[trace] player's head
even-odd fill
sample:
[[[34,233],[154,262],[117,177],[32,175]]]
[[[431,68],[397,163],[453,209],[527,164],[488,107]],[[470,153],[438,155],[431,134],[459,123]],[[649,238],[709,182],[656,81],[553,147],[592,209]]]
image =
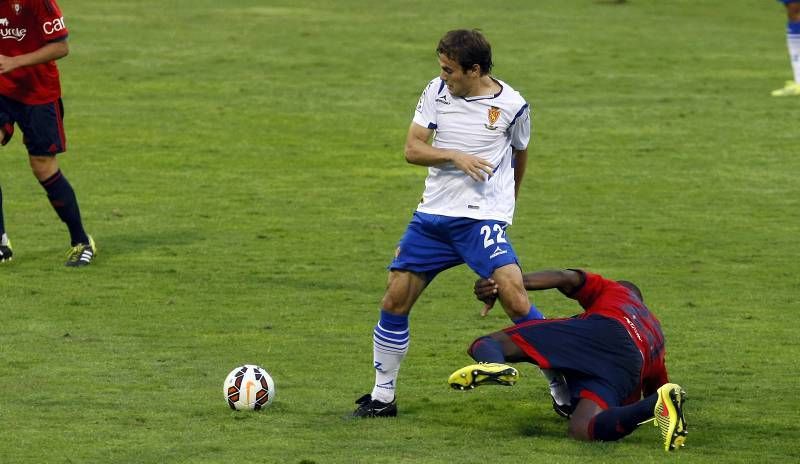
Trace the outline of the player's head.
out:
[[[644,302],[644,300],[641,292],[639,288],[633,283],[629,281],[621,280],[618,281],[618,283],[632,291],[639,299],[640,301]]]
[[[474,70],[476,66],[481,76],[489,74],[493,65],[491,47],[489,43],[480,31],[476,30],[467,30],[466,29],[448,31],[440,40],[436,50],[438,55],[443,55],[460,65],[463,72]]]
[[[451,93],[455,96],[462,96],[467,95],[475,80],[490,73],[493,64],[490,44],[478,30],[453,30],[446,33],[439,42],[436,50],[442,71],[440,75],[447,85]]]

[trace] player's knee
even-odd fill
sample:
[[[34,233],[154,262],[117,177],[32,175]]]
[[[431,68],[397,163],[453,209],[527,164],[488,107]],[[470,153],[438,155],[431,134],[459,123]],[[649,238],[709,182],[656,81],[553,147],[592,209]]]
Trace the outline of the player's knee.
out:
[[[387,291],[381,301],[381,309],[389,313],[397,315],[404,315],[409,313],[411,308],[410,307],[408,295],[398,294],[397,292]]]
[[[786,5],[787,15],[789,21],[795,22],[800,21],[800,3],[791,3]]]
[[[29,156],[29,163],[35,177],[41,181],[46,180],[58,171],[58,165],[55,157],[35,156]]]
[[[568,437],[574,440],[582,441],[586,441],[578,431],[577,429],[570,424],[568,427],[567,434]]]
[[[583,421],[576,421],[570,420],[568,427],[567,434],[569,438],[580,441],[591,441],[592,438],[588,430],[588,424]]]
[[[476,351],[480,345],[485,343],[491,338],[488,336],[483,336],[474,340],[468,348],[466,353],[475,360],[477,360],[475,354]]]
[[[384,296],[381,301],[381,309],[387,312],[392,313],[396,313],[400,305],[398,305],[397,301],[391,294],[387,292]]]

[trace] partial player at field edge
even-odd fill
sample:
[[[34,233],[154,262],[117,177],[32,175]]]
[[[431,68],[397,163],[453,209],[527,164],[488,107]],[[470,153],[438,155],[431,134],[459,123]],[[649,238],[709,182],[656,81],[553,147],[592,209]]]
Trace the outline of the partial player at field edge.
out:
[[[60,169],[56,155],[66,151],[66,138],[63,124],[64,112],[58,68],[55,61],[69,54],[68,32],[62,12],[54,0],[35,0],[31,1],[0,1],[0,33],[5,40],[0,40],[0,144],[6,145],[14,135],[15,124],[20,128],[29,157],[29,163],[33,173],[45,191],[53,209],[66,225],[70,235],[71,245],[67,252],[66,266],[78,267],[90,264],[96,255],[97,249],[93,239],[85,232],[77,199],[73,188]],[[10,261],[15,256],[7,233],[3,217],[2,192],[0,188],[0,262]]]
[[[800,95],[800,0],[778,0],[785,5],[787,16],[787,27],[786,31],[788,51],[793,72],[794,79],[786,82],[783,88],[772,91],[772,96],[795,96]]]

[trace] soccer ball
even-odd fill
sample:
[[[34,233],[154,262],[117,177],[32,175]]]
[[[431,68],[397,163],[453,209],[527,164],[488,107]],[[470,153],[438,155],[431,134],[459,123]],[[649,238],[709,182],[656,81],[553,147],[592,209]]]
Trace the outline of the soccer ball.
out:
[[[232,370],[226,378],[223,387],[223,393],[230,408],[236,410],[259,410],[269,405],[275,397],[275,385],[271,376],[262,367],[255,365],[243,365]]]

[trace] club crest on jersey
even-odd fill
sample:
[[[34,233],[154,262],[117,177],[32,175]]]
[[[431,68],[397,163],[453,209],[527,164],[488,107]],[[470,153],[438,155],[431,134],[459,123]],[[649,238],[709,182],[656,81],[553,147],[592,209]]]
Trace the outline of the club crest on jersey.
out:
[[[21,10],[21,6],[20,3],[16,2],[14,3],[13,4],[13,8],[16,14],[19,15]]]
[[[488,119],[489,123],[484,126],[490,130],[495,130],[498,128],[493,125],[497,122],[501,114],[501,110],[497,107],[491,106],[488,111]]]

